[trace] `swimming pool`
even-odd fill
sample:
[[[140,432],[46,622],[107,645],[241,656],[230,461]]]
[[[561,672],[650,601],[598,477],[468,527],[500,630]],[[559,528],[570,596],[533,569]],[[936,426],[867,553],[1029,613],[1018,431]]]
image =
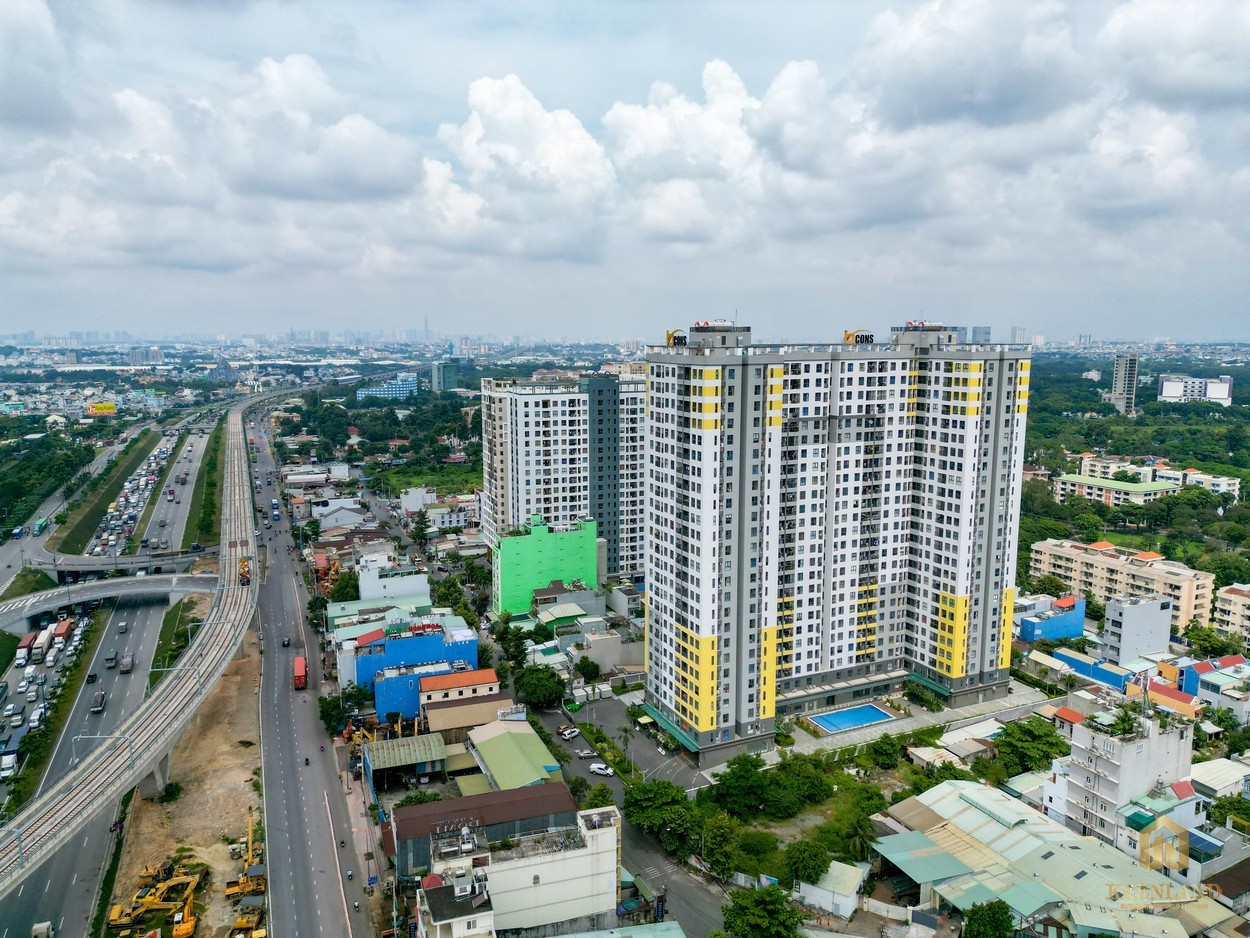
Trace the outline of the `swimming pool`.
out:
[[[832,733],[894,719],[888,712],[873,704],[866,704],[810,717],[811,721],[826,731]]]

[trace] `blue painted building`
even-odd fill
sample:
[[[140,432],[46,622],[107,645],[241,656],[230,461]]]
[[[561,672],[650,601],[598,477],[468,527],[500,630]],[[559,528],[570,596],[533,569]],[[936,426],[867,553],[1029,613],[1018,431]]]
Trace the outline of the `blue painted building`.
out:
[[[1057,599],[1043,595],[1031,597],[1022,597],[1016,604],[1018,612],[1014,617],[1019,639],[1030,644],[1039,640],[1054,641],[1081,637],[1084,633],[1085,615],[1085,600],[1070,596]]]
[[[1122,694],[1134,673],[1104,660],[1098,660],[1066,648],[1056,648],[1053,653],[1054,658],[1070,666],[1076,674],[1114,688]]]
[[[420,710],[420,678],[450,673],[452,669],[447,661],[409,667],[383,670],[377,674],[374,681],[374,700],[377,713],[384,714],[398,712],[406,719],[417,718]]]
[[[445,670],[476,668],[478,640],[476,630],[470,629],[461,617],[448,613],[429,614],[402,626],[383,626],[342,641],[336,640],[340,678],[345,685],[354,683],[367,688],[372,686],[378,673],[386,669],[402,669],[420,665],[445,664]],[[359,625],[351,630],[359,632]]]

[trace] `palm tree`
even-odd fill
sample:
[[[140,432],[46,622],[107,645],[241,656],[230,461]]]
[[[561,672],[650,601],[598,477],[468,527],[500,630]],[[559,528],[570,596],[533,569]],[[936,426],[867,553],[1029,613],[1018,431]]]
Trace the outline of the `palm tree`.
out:
[[[861,813],[855,822],[848,836],[846,844],[847,853],[854,861],[865,861],[870,857],[873,843],[877,840],[875,829],[869,816]]]
[[[633,726],[627,723],[620,726],[618,730],[618,737],[622,744],[624,754],[627,761],[629,761],[629,744],[634,732]]]

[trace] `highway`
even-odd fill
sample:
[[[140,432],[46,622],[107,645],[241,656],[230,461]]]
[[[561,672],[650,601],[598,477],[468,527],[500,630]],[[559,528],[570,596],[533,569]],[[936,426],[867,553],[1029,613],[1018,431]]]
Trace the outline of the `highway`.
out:
[[[73,740],[74,736],[102,736],[116,733],[125,716],[141,706],[165,608],[165,604],[131,600],[121,602],[104,624],[104,633],[87,670],[98,674],[98,682],[85,685],[75,702],[43,776],[39,792],[71,771],[75,751],[80,758],[104,742],[100,740]],[[0,923],[29,923],[48,920],[58,923],[58,933],[67,936],[85,935],[94,911],[95,891],[114,840],[109,828],[114,815],[110,812],[97,815],[83,830],[81,839],[57,851],[35,870],[29,884],[0,900]],[[119,668],[106,668],[105,659],[111,651],[135,655],[134,672],[121,674]],[[106,691],[105,710],[99,714],[90,713],[91,700],[97,690]],[[119,623],[127,622],[127,633],[118,634]],[[58,888],[62,883],[72,888]]]
[[[98,674],[97,683],[83,684],[45,770],[38,793],[70,772],[75,754],[82,757],[103,742],[97,739],[74,740],[74,736],[105,736],[114,734],[125,716],[140,707],[154,657],[167,602],[139,597],[121,600],[105,622],[103,634],[85,671]],[[62,935],[86,935],[94,909],[95,892],[115,839],[110,829],[113,814],[101,813],[88,824],[81,842],[57,851],[33,875],[46,886],[43,890],[22,888],[0,901],[0,922],[55,921]],[[190,502],[160,500],[154,503],[147,530],[138,536],[158,537],[185,527]],[[113,653],[134,655],[134,671],[123,675],[119,667],[107,668],[106,659]],[[191,462],[176,462],[177,471],[198,469],[203,446],[191,452]],[[98,714],[90,713],[93,696],[102,689],[106,695],[105,710]],[[52,883],[83,884],[83,888],[62,892],[49,889]],[[209,589],[216,585],[215,578],[204,578]]]
[[[128,743],[104,742],[81,760],[65,777],[55,781],[0,832],[0,896],[19,890],[31,872],[64,845],[72,842],[93,817],[116,804],[117,800],[170,751],[199,704],[225,668],[255,612],[255,591],[236,585],[237,560],[254,552],[250,469],[240,415],[244,404],[231,410],[226,431],[226,465],[222,492],[222,578],[209,615],[183,660],[198,670],[169,673],[153,695],[133,712],[125,715],[117,731],[128,736]]]
[[[263,532],[270,562],[258,595],[264,652],[261,691],[262,777],[269,881],[270,933],[277,936],[371,935],[363,903],[364,866],[356,853],[335,749],[327,743],[317,712],[321,670],[318,637],[305,626],[307,596],[297,563],[286,551],[292,541],[287,517]],[[293,689],[293,661],[300,655],[309,661],[308,689],[298,691]],[[259,455],[256,467],[263,480],[273,464],[267,441],[257,431]],[[257,501],[268,501],[278,489],[266,486]],[[354,900],[363,904],[360,913],[351,908]],[[356,874],[350,882],[345,878],[348,868]],[[282,647],[283,637],[291,639],[290,647]]]

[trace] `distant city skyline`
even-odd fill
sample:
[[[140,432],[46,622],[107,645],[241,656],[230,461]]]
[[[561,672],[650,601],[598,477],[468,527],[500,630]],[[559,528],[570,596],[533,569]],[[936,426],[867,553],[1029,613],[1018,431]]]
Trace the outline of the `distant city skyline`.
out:
[[[1250,129],[1250,20],[1242,3],[1218,0],[1186,6],[1183,25],[1165,0],[1005,3],[988,0],[640,4],[549,2],[529,4],[238,0],[222,4],[14,0],[0,5],[0,274],[4,331],[254,334],[391,330],[477,335],[549,334],[588,339],[622,331],[649,340],[695,319],[738,319],[769,338],[818,340],[915,319],[991,327],[998,342],[1019,326],[1030,336],[1112,335],[1124,340],[1231,341],[1244,318],[1250,265],[1250,172],[1244,142]]]

